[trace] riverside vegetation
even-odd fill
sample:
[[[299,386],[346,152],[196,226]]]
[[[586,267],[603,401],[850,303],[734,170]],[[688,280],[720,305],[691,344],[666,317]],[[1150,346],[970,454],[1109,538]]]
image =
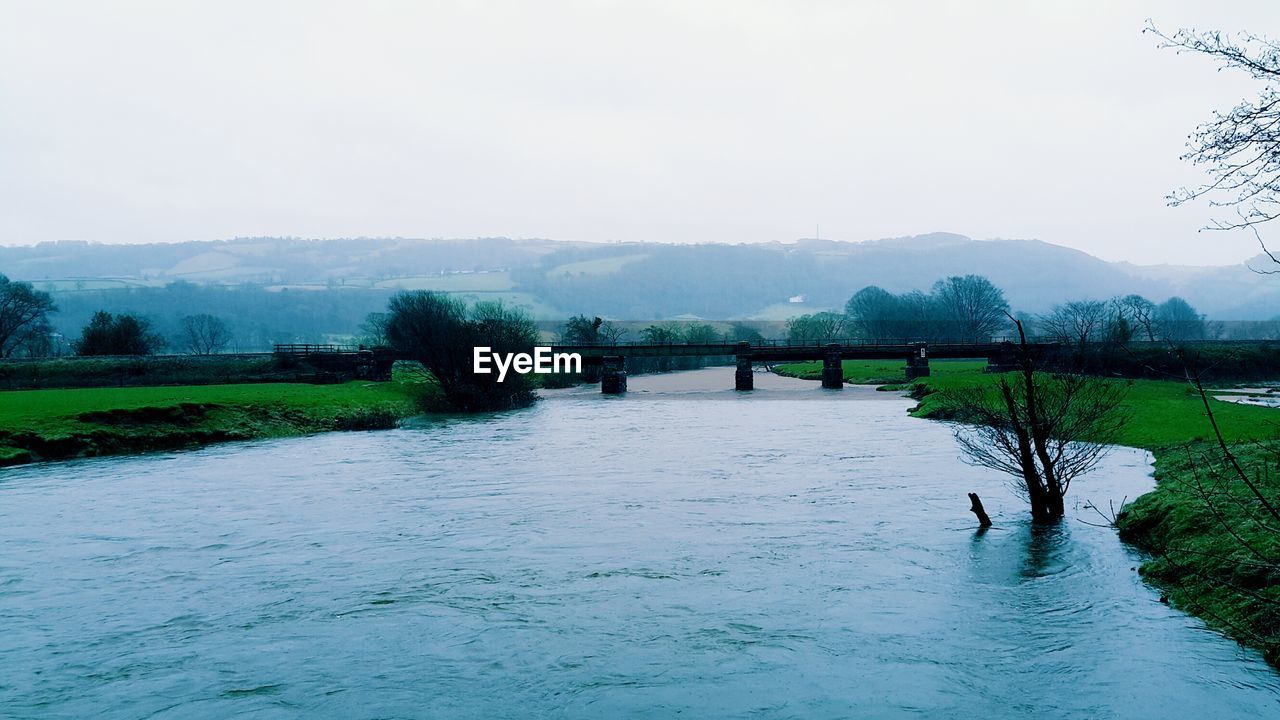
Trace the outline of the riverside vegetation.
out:
[[[420,373],[400,370],[392,382],[352,382],[322,385],[286,383],[149,387],[54,389],[5,391],[0,398],[0,466],[87,456],[175,449],[223,441],[281,437],[336,430],[384,429],[403,418],[440,405],[437,385]]]
[[[1280,555],[1280,540],[1274,530],[1240,510],[1245,504],[1206,506],[1201,488],[1205,457],[1217,457],[1217,440],[1198,391],[1188,383],[1168,380],[1113,380],[1128,386],[1121,406],[1130,419],[1120,430],[1117,443],[1151,451],[1155,459],[1156,489],[1127,504],[1112,518],[1122,539],[1150,553],[1140,570],[1145,579],[1163,590],[1165,600],[1204,619],[1210,626],[1260,650],[1272,665],[1280,665],[1280,579],[1273,565],[1256,562],[1254,551],[1272,557]],[[903,384],[904,365],[893,361],[844,362],[845,382],[878,385],[881,390],[905,391],[920,403],[910,412],[916,417],[949,420],[945,392],[977,387],[993,382],[982,361],[932,361],[932,376]],[[1265,469],[1255,480],[1264,496],[1280,500],[1280,477],[1274,472],[1278,458],[1274,443],[1280,439],[1280,410],[1212,399],[1208,402],[1226,444],[1244,466]],[[791,378],[818,379],[821,373],[821,362],[780,365],[774,371]]]

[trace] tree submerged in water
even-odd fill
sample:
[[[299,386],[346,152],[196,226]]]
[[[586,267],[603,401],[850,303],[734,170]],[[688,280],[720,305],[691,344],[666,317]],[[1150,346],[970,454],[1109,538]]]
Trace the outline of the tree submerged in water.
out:
[[[390,345],[400,356],[417,360],[432,374],[449,404],[460,411],[471,412],[502,410],[531,404],[536,398],[529,376],[518,373],[508,373],[500,383],[496,373],[478,374],[474,372],[474,347],[489,347],[494,354],[529,353],[537,342],[538,332],[535,323],[523,312],[499,302],[481,302],[470,306],[445,294],[419,291],[398,294],[390,300],[383,330]]]
[[[1028,500],[1033,520],[1040,522],[1056,521],[1065,514],[1065,497],[1073,480],[1095,468],[1119,434],[1126,418],[1120,407],[1126,388],[1116,382],[1078,374],[1049,374],[1038,371],[1037,350],[1028,344],[1021,323],[1015,320],[1020,342],[1015,346],[1016,372],[1002,374],[997,382],[977,387],[944,391],[941,403],[950,417],[967,424],[957,428],[955,435],[968,462],[1013,476],[1013,487]]]

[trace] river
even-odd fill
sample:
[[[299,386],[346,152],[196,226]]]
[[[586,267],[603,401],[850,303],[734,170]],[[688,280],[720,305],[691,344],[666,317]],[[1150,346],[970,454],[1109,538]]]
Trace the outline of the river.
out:
[[[1107,529],[1090,526],[1081,502],[1129,499],[1151,487],[1149,455],[1120,448],[1074,490],[1072,519],[1052,530],[1034,530],[1001,477],[961,463],[947,425],[907,417],[910,400],[864,387],[825,392],[815,383],[761,375],[749,397],[732,392],[732,367],[632,379],[625,397],[606,397],[589,388],[553,391],[530,410],[481,417],[420,419],[399,430],[220,445],[195,451],[28,466],[0,471],[0,716],[71,718],[492,718],[737,717],[766,718],[925,717],[1183,718],[1276,716],[1280,709],[1280,677],[1250,652],[1163,604],[1134,571],[1141,559]],[[980,492],[997,526],[979,535],[965,494]]]

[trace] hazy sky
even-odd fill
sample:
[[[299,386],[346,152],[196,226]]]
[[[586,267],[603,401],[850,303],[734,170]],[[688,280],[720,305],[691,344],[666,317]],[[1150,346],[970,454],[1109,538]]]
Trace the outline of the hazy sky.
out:
[[[1186,134],[1213,111],[1257,92],[1256,85],[1201,58],[1158,49],[1143,23],[1280,34],[1280,3],[1130,2],[551,2],[79,2],[0,1],[0,244],[76,239],[110,242],[178,241],[251,235],[464,237],[497,236],[598,240],[758,242],[813,236],[853,241],[944,230],[977,237],[1040,238],[1118,261],[1233,263],[1257,252],[1250,236],[1197,233],[1211,216],[1204,205],[1169,210],[1164,194],[1201,176],[1179,160]]]

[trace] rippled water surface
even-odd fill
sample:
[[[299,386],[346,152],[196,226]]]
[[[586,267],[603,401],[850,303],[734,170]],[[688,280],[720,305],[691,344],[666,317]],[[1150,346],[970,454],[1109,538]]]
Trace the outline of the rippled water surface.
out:
[[[590,389],[556,391],[531,410],[482,418],[423,420],[395,432],[334,434],[143,457],[105,459],[0,470],[0,716],[85,718],[320,717],[349,718],[661,717],[981,717],[1134,718],[1276,717],[1280,710],[1280,679],[1256,657],[1159,602],[1133,570],[1139,560],[1108,531],[1073,520],[1054,530],[1034,531],[1000,477],[962,464],[945,425],[907,418],[908,400],[867,389],[822,391],[813,383],[761,376],[752,397],[732,393],[732,368],[632,379],[629,396],[609,399]],[[1120,449],[1076,491],[1076,501],[1131,498],[1150,487],[1148,456]],[[997,524],[977,535],[965,493],[980,492]]]

